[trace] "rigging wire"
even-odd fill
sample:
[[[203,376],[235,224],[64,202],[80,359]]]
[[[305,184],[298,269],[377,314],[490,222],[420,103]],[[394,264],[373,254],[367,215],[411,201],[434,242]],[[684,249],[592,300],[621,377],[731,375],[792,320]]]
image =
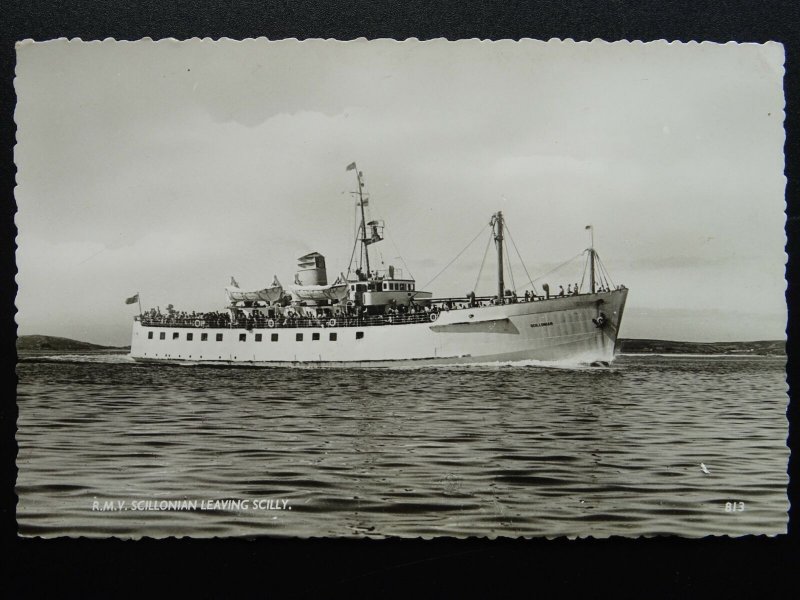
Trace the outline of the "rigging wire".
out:
[[[599,259],[599,255],[595,251],[595,262],[596,266],[595,271],[597,280],[601,287],[608,285],[608,281],[605,275],[602,264],[601,260]]]
[[[584,266],[582,275],[580,281],[580,285],[579,289],[583,289],[587,269],[588,269],[590,259],[590,255],[587,254],[587,259],[584,263]]]
[[[509,228],[504,221],[504,226],[519,258],[525,272],[532,287],[534,293],[538,295],[538,293],[525,264],[517,247]]]
[[[540,280],[556,271],[573,261],[577,258],[581,256],[584,252],[581,252],[564,262],[559,265],[553,269],[542,275],[532,280],[532,282]]]
[[[612,287],[616,287],[610,275],[605,266],[600,259],[598,254],[596,252],[595,256],[603,274],[605,275],[606,279],[606,287],[610,283]]]
[[[357,220],[356,211],[354,211],[354,228],[355,236],[354,234],[355,239],[347,271],[346,279],[349,279],[350,274],[352,270],[353,261],[355,253],[356,248],[358,245],[358,235],[356,231],[356,222]]]
[[[382,216],[378,205],[379,203],[372,199],[368,192],[364,188],[363,195],[366,207],[365,216],[368,215],[376,220],[384,222],[383,233],[385,237],[388,233],[388,230],[385,226],[385,220]],[[380,260],[380,264],[385,267],[386,261],[379,244],[375,249]],[[400,255],[400,253],[392,238],[392,243],[398,255]],[[410,275],[410,272],[402,256],[400,258]],[[363,235],[366,237],[366,230]],[[367,224],[365,221],[365,229]]]
[[[376,249],[380,258],[381,265],[385,268],[386,265],[383,253],[381,249],[382,245],[378,244]],[[379,211],[376,209],[372,214],[376,215],[375,218],[376,220],[384,222],[384,227],[382,228],[382,232],[385,237],[385,221],[380,215]]]
[[[493,236],[490,232],[485,250],[481,264],[475,284],[472,289],[473,293],[477,290],[477,287],[479,283],[488,253],[488,251],[492,241]]]
[[[392,244],[398,256],[403,264],[410,279],[415,279],[404,259],[395,242],[393,237],[391,235],[390,231],[388,227],[384,227],[384,231]]]
[[[428,287],[432,283],[460,257],[480,236],[484,231],[485,225],[474,238],[436,275],[422,287],[423,289]]]
[[[356,202],[353,212],[354,222],[353,228],[353,232],[354,238],[358,239],[358,230],[359,226],[358,221],[358,202]]]
[[[347,275],[348,279],[352,269],[353,259],[355,255],[355,250],[359,243],[359,238],[361,230],[361,226],[359,222],[359,211],[360,203],[356,202],[353,215],[354,219],[353,229],[355,241],[348,266]],[[409,277],[414,280],[413,275],[397,245],[388,228],[384,227],[384,233],[390,240]],[[362,247],[359,256],[359,268],[363,268],[364,254],[366,248]],[[379,246],[377,249],[381,264],[385,266],[385,259]],[[367,192],[362,192],[366,202],[365,206],[370,206],[369,202],[371,199]],[[375,210],[376,218],[381,219],[379,211]],[[371,209],[367,208],[364,214],[371,212]],[[358,192],[351,192],[352,195],[358,195]],[[364,227],[367,227],[365,222]]]
[[[513,293],[516,294],[516,287],[510,260],[510,254],[507,241],[504,238],[506,252],[505,253],[506,262],[508,266],[508,269],[511,280]],[[503,294],[505,296],[505,289]]]

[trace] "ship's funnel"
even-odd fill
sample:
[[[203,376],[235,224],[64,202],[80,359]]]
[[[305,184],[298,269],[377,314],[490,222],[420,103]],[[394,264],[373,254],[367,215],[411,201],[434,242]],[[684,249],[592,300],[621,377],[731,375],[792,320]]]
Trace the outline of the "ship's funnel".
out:
[[[296,277],[296,282],[300,285],[327,285],[327,278],[325,260],[324,256],[317,252],[313,252],[303,256],[298,259],[298,269]]]

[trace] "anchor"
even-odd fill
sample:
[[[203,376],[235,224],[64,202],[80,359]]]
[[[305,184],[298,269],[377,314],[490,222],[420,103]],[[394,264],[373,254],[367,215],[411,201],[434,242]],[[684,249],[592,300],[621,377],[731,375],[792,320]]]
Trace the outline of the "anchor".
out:
[[[592,321],[595,325],[597,328],[602,329],[607,323],[607,319],[604,313],[601,312],[597,318],[593,318]]]

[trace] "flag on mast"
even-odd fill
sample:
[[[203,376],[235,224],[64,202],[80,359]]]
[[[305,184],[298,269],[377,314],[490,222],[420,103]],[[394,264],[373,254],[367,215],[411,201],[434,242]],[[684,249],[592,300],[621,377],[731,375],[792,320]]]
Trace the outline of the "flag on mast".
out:
[[[128,298],[126,298],[125,303],[127,305],[134,304],[138,302],[139,300],[139,295],[138,293],[133,296]]]
[[[585,230],[589,230],[592,229],[592,225],[587,225],[586,227],[585,225]]]
[[[356,164],[357,163],[353,162],[346,167],[346,171],[348,171],[356,169]]]

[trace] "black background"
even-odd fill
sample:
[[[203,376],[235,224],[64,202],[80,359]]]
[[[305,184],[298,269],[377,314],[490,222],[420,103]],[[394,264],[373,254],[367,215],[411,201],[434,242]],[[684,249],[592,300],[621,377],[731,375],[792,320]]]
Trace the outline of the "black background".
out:
[[[694,596],[702,591],[731,596],[771,596],[790,593],[798,562],[796,522],[791,518],[789,535],[771,539],[765,537],[686,539],[676,538],[585,540],[328,540],[263,539],[247,540],[56,540],[19,539],[16,533],[14,483],[16,478],[15,325],[14,129],[14,42],[23,39],[46,40],[60,37],[122,40],[201,37],[336,38],[452,39],[556,38],[620,40],[783,42],[786,52],[786,145],[788,266],[787,271],[789,385],[796,388],[798,343],[797,297],[798,267],[798,121],[800,62],[800,2],[610,0],[545,2],[424,2],[419,0],[358,2],[285,1],[99,2],[94,1],[52,2],[14,0],[0,5],[0,253],[3,282],[0,310],[0,355],[2,359],[2,402],[0,406],[0,454],[3,476],[0,491],[3,555],[3,589],[11,597],[38,595],[51,586],[61,593],[101,596],[116,595],[183,594],[199,597],[238,596],[244,587],[252,595],[315,595],[330,592],[359,596],[394,594],[458,595],[465,593],[487,595]],[[789,420],[796,424],[797,406],[790,405]],[[788,467],[794,483],[797,467],[796,457]],[[796,485],[790,485],[790,501],[796,500]],[[796,434],[790,434],[789,444],[796,447]]]

